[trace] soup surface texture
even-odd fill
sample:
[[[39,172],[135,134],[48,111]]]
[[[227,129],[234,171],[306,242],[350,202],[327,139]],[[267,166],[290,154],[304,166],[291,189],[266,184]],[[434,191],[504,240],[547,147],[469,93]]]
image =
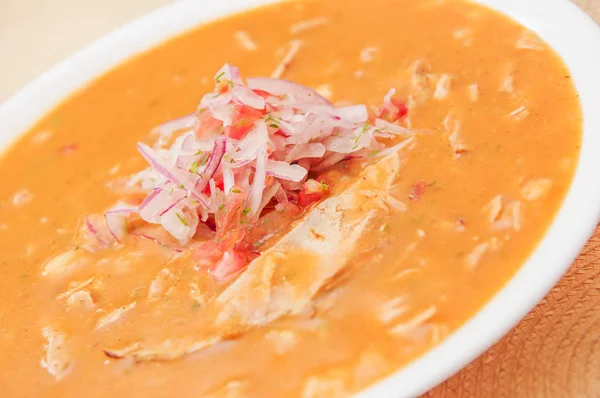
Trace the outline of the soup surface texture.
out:
[[[545,43],[521,26],[488,9],[464,1],[358,0],[334,1],[314,0],[276,4],[201,26],[127,62],[93,82],[51,112],[2,156],[0,167],[0,379],[4,397],[218,397],[345,396],[379,380],[435,346],[470,317],[505,284],[536,246],[561,204],[577,164],[581,131],[579,100],[565,65]],[[79,244],[86,215],[101,214],[121,199],[120,181],[147,166],[136,150],[136,142],[156,142],[152,127],[194,111],[203,94],[212,90],[214,73],[225,63],[238,66],[243,76],[268,76],[273,73],[313,88],[336,104],[366,104],[375,110],[391,87],[409,110],[401,124],[415,132],[413,144],[386,158],[343,161],[327,172],[331,198],[365,195],[339,222],[371,217],[329,248],[328,259],[340,269],[326,278],[319,277],[319,256],[310,250],[293,250],[293,236],[258,259],[273,266],[268,276],[255,264],[228,282],[217,283],[206,270],[196,266],[191,249],[178,252],[137,236],[127,235],[120,244],[96,252]],[[297,227],[315,217],[314,242],[324,239],[318,231],[328,218],[325,201],[308,211]],[[245,317],[243,307],[269,299],[267,320]],[[273,316],[286,299],[296,307]],[[287,54],[290,62],[273,72]],[[393,201],[381,203],[380,194]],[[317,279],[318,289],[308,292]]]

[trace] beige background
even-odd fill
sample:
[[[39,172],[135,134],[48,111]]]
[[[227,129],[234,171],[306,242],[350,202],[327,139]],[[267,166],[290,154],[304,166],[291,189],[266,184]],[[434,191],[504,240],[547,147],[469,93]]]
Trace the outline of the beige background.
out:
[[[562,280],[524,320],[498,343],[456,375],[427,394],[428,398],[449,397],[467,397],[471,398],[502,397],[510,398],[533,397],[567,398],[576,397],[600,397],[600,227]],[[176,0],[0,0],[0,102],[16,92],[29,81],[54,64],[83,46],[129,20],[150,10]],[[600,0],[572,0],[579,5],[600,23]],[[209,0],[186,0],[191,1],[213,1]]]

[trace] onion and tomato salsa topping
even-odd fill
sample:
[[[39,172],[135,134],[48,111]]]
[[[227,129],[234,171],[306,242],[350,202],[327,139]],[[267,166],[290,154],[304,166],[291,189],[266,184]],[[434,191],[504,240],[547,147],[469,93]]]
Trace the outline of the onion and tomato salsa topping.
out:
[[[187,245],[196,234],[200,224],[208,225],[214,232],[214,239],[208,240],[196,247],[193,255],[198,267],[207,268],[218,281],[241,270],[260,253],[262,243],[287,227],[310,206],[326,197],[329,192],[329,182],[321,173],[337,163],[350,159],[380,157],[396,151],[404,143],[385,145],[411,135],[409,130],[395,123],[406,115],[406,107],[392,97],[394,90],[389,92],[375,118],[370,118],[365,104],[336,107],[312,89],[290,81],[270,78],[249,78],[243,81],[236,67],[226,65],[214,76],[215,90],[203,96],[196,113],[165,123],[157,128],[161,137],[154,148],[139,142],[138,150],[149,164],[148,168],[133,176],[127,185],[141,189],[145,197],[137,204],[115,207],[104,214],[110,234],[118,243],[127,232],[127,219],[134,213],[146,223],[159,225],[182,245]]]

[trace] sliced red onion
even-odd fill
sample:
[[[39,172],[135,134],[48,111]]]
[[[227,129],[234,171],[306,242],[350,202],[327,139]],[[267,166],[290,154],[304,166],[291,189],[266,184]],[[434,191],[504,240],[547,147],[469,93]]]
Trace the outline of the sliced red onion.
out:
[[[268,159],[266,165],[266,174],[285,180],[296,182],[301,181],[307,174],[307,170],[300,166],[295,164],[291,165],[285,162],[272,160]]]
[[[170,136],[174,131],[190,128],[192,127],[195,121],[196,115],[195,113],[183,116],[170,121],[164,123],[156,127],[154,131],[158,132],[162,136]]]
[[[98,229],[91,221],[87,216],[85,219],[85,223],[87,228],[90,232],[102,246],[107,246],[107,242],[100,236]]]
[[[225,153],[227,138],[224,136],[219,136],[215,141],[214,145],[213,150],[210,156],[205,170],[200,179],[196,183],[193,190],[201,193],[206,187],[209,181],[213,176],[217,170]]]
[[[368,119],[368,111],[366,105],[354,105],[335,109],[333,112],[334,115],[344,122],[354,125],[360,125],[365,123]]]
[[[308,158],[320,158],[326,153],[326,146],[320,143],[308,143],[306,144],[302,144],[296,145],[291,149],[286,157],[285,161],[289,163],[299,159]]]
[[[127,233],[126,216],[133,212],[137,212],[137,209],[129,208],[121,208],[119,209],[113,209],[108,211],[104,213],[105,220],[109,231],[116,241],[120,243],[123,238]]]
[[[235,179],[234,174],[230,167],[225,162],[222,166],[221,169],[223,177],[223,191],[225,194],[229,194],[229,193],[235,184]]]
[[[251,188],[250,193],[250,216],[256,215],[260,204],[262,200],[263,193],[265,186],[266,175],[267,169],[267,157],[266,148],[260,151],[256,161],[256,165],[254,177]]]
[[[163,211],[160,214],[159,212],[159,216],[162,216],[178,205],[184,200],[187,199],[184,197],[176,200]]]
[[[280,187],[276,193],[275,197],[279,203],[288,203],[289,201],[288,196],[284,189],[280,185]]]
[[[139,216],[145,221],[151,223],[161,223],[161,215],[166,209],[170,207],[172,203],[185,197],[185,193],[177,188],[165,188],[157,191],[155,195],[151,194],[152,198],[150,200],[146,199],[139,208]]]
[[[325,145],[327,150],[338,153],[345,154],[351,153],[357,150],[358,146],[355,140],[355,138],[351,137],[330,137],[325,141]]]
[[[163,247],[165,247],[179,253],[183,252],[183,250],[179,248],[169,245],[150,235],[142,233],[132,233],[132,235],[141,237],[142,238],[149,240]]]
[[[138,150],[151,166],[154,169],[170,181],[178,185],[182,184],[178,177],[173,173],[172,167],[159,157],[153,149],[142,143],[138,143],[137,146]]]
[[[215,75],[214,78],[215,82],[217,85],[225,83],[229,80],[235,84],[243,84],[240,74],[239,69],[226,63]]]
[[[232,92],[228,91],[229,92],[213,94],[215,93],[209,93],[202,97],[200,104],[200,108],[208,108],[212,111],[218,109],[227,105],[231,102],[234,97]]]
[[[338,153],[330,152],[328,156],[326,153],[326,155],[322,160],[322,161],[312,167],[311,170],[318,172],[328,168],[343,160],[344,160],[345,156],[343,153]]]
[[[378,129],[382,129],[391,133],[395,135],[402,135],[408,137],[414,135],[414,132],[404,127],[386,121],[379,118],[375,120],[375,127]]]
[[[281,184],[276,181],[270,185],[264,190],[263,194],[262,199],[255,214],[260,216],[260,214],[264,208],[271,200],[277,193],[281,188]]]
[[[234,96],[243,104],[251,107],[257,109],[261,110],[265,108],[265,101],[263,97],[257,94],[252,90],[247,87],[241,86],[237,86],[232,89]]]
[[[409,145],[410,139],[387,149],[378,139],[411,136],[415,132],[381,119],[376,120],[374,126],[368,122],[367,108],[363,105],[353,105],[335,109],[330,102],[310,88],[284,80],[265,78],[251,78],[245,86],[236,67],[226,65],[215,75],[216,89],[202,98],[196,124],[193,130],[178,137],[170,148],[154,150],[141,143],[138,148],[151,167],[135,176],[131,181],[145,191],[153,190],[139,207],[140,217],[147,222],[159,224],[182,243],[187,242],[196,232],[200,215],[202,222],[214,215],[228,199],[235,187],[248,195],[235,197],[252,209],[248,219],[255,222],[262,209],[275,197],[279,203],[295,202],[309,172],[319,172],[341,161],[370,156],[381,156]],[[265,111],[262,119],[249,118],[249,132],[240,140],[229,138],[223,133],[248,107]],[[395,90],[391,89],[384,99],[385,110],[390,111]],[[117,237],[120,232],[120,220],[115,216],[114,225]],[[272,176],[277,179],[266,186],[267,176]],[[208,198],[205,193],[207,186],[211,189]]]
[[[331,105],[331,102],[319,94],[314,90],[297,83],[280,79],[257,77],[255,78],[247,78],[247,85],[250,89],[265,91],[271,94],[278,96],[286,95],[291,97],[299,103]]]
[[[237,147],[238,151],[231,154],[230,156],[236,163],[234,167],[240,167],[240,163],[243,165],[248,161],[256,159],[257,155],[262,148],[264,148],[269,138],[267,128],[264,122],[261,121],[254,124],[255,125],[242,140],[238,142]]]
[[[186,211],[177,207],[173,207],[161,216],[161,225],[174,237],[184,246],[194,235],[199,222],[198,214],[194,211]]]

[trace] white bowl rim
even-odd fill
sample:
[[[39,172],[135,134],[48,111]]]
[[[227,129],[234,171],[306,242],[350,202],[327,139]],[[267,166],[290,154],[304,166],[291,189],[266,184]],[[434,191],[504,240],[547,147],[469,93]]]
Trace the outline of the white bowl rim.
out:
[[[562,276],[594,230],[600,217],[600,180],[595,174],[600,168],[600,84],[600,29],[587,15],[567,0],[473,0],[503,13],[536,32],[557,51],[567,65],[580,96],[584,118],[582,149],[575,177],[557,216],[534,252],[507,284],[467,322],[439,345],[408,365],[359,393],[359,397],[413,397],[425,392],[453,374],[479,355],[499,339],[535,306]],[[215,2],[188,0],[171,4],[139,18],[105,36],[70,57],[36,79],[23,90],[0,106],[0,150],[5,150],[45,114],[95,78],[130,58],[195,27],[218,18],[263,5],[279,2],[279,0],[222,0]]]

